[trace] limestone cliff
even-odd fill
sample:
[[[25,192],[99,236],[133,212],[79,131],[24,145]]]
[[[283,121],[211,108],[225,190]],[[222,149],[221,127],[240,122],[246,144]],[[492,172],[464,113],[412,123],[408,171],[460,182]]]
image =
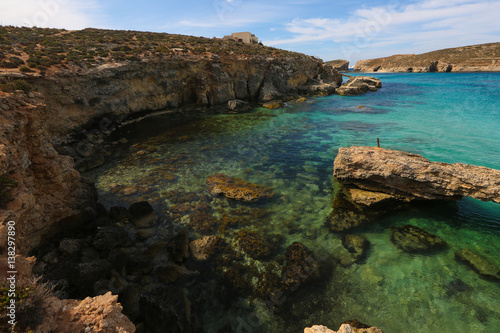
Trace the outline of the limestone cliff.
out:
[[[408,199],[435,199],[456,200],[466,196],[475,198],[484,201],[493,201],[500,204],[500,170],[458,163],[450,164],[430,161],[420,155],[405,152],[374,147],[361,147],[353,146],[348,148],[340,148],[334,163],[334,176],[342,183],[350,187],[358,188],[372,192],[380,192],[393,195],[401,196]]]
[[[363,60],[359,60],[354,67],[354,71],[367,72],[473,72],[500,71],[500,43],[490,43],[461,47],[444,49],[416,55],[412,54],[394,55],[387,57]]]
[[[22,90],[15,93],[9,94],[0,92],[0,104],[4,110],[0,113],[0,175],[6,179],[13,181],[15,185],[10,190],[11,201],[4,202],[0,209],[0,235],[3,236],[6,221],[15,221],[16,235],[16,244],[18,253],[25,253],[38,244],[45,238],[64,230],[69,231],[78,226],[94,214],[95,200],[91,186],[83,181],[75,168],[71,157],[58,155],[49,141],[50,136],[46,128],[50,118],[50,112],[44,104],[44,98],[39,94],[30,93],[28,97]],[[7,237],[1,237],[0,250],[3,246]]]
[[[314,59],[242,57],[234,56],[227,56],[210,59],[194,56],[188,56],[139,62],[108,63],[77,73],[70,71],[57,71],[52,75],[42,78],[34,77],[28,78],[30,83],[45,96],[50,113],[47,128],[52,134],[61,134],[67,132],[84,124],[93,118],[108,115],[124,115],[136,112],[148,112],[190,105],[208,106],[226,103],[230,100],[236,99],[259,102],[285,98],[301,94],[332,93],[341,83],[341,76],[333,69]]]

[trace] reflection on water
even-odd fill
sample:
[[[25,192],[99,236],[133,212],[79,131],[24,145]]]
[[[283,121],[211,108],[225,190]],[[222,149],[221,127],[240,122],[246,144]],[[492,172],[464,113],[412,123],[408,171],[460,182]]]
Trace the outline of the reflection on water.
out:
[[[425,80],[415,83],[412,75],[382,76],[387,83],[380,93],[351,98],[336,96],[315,99],[309,104],[291,104],[273,111],[258,108],[244,114],[218,114],[187,122],[152,119],[124,128],[121,134],[131,138],[116,159],[99,169],[97,185],[101,201],[109,206],[147,200],[166,221],[180,228],[188,228],[190,240],[205,234],[218,234],[240,254],[233,257],[234,265],[227,264],[223,267],[257,289],[269,265],[277,265],[286,248],[295,241],[301,242],[314,252],[322,266],[321,275],[314,283],[302,286],[287,298],[285,307],[272,311],[262,299],[241,289],[241,294],[231,297],[229,306],[215,294],[213,282],[205,281],[203,291],[188,294],[192,302],[205,305],[201,310],[205,331],[215,332],[224,327],[249,327],[256,332],[298,332],[313,324],[321,324],[336,328],[342,322],[353,318],[381,328],[386,332],[495,332],[500,326],[500,284],[485,280],[454,259],[454,252],[469,247],[500,267],[500,205],[469,199],[447,205],[425,205],[384,219],[353,232],[366,237],[371,244],[366,260],[348,267],[335,264],[335,260],[343,250],[341,236],[324,228],[324,221],[332,209],[333,163],[338,147],[354,145],[374,145],[379,136],[384,147],[417,152],[433,160],[448,162],[460,161],[499,168],[500,156],[484,158],[479,151],[486,147],[478,142],[500,142],[500,135],[490,122],[481,123],[481,113],[497,107],[498,102],[485,102],[485,107],[462,111],[478,113],[466,124],[455,123],[459,132],[481,139],[456,141],[460,133],[436,135],[446,101],[430,99],[436,92],[434,87],[427,88]],[[244,204],[209,195],[204,182],[208,176],[219,172],[273,188],[277,195],[269,202],[255,205]],[[399,250],[390,242],[390,227],[412,224],[441,237],[449,244],[447,250],[429,255],[410,255]],[[268,255],[255,258],[245,252],[244,243],[237,238],[254,232],[263,235],[280,235],[268,238],[262,245],[273,249]],[[205,213],[211,216],[213,224],[196,224],[192,221]],[[471,132],[471,126],[483,130]],[[426,79],[432,86],[432,77]]]

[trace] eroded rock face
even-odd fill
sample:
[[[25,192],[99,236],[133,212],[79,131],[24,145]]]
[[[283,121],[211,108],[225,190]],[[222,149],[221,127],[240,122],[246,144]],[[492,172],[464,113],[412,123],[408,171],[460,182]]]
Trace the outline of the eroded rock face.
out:
[[[271,188],[267,188],[264,186],[250,183],[242,179],[234,177],[230,177],[224,174],[218,173],[207,178],[206,182],[209,192],[214,195],[222,195],[228,198],[248,202],[255,202],[264,199],[268,199],[274,196],[274,193]]]
[[[500,281],[500,268],[497,267],[489,262],[486,258],[475,252],[469,249],[463,249],[455,253],[455,258],[459,261],[467,265],[480,275],[486,278],[491,280]]]
[[[58,333],[73,332],[127,333],[134,333],[136,330],[134,325],[126,316],[122,314],[122,306],[117,302],[118,296],[109,292],[104,295],[93,297],[88,297],[83,300],[60,300],[55,297],[50,297],[45,303],[47,313],[42,323],[37,328],[36,332],[54,332]]]
[[[445,248],[447,244],[444,240],[437,236],[431,234],[420,228],[410,225],[406,225],[402,227],[394,227],[391,236],[391,240],[394,244],[405,252],[414,253],[419,253],[433,250],[437,250]]]
[[[45,128],[50,116],[50,110],[46,107],[44,98],[39,94],[30,93],[31,98],[21,91],[10,94],[0,92],[0,102],[11,106],[9,111],[0,112],[0,173],[17,183],[11,191],[12,200],[7,202],[0,210],[0,221],[4,223],[11,220],[16,222],[16,237],[21,240],[16,244],[18,253],[26,253],[35,246],[39,245],[42,239],[63,232],[67,232],[80,227],[86,222],[96,216],[95,205],[96,198],[92,185],[82,180],[79,173],[75,170],[72,157],[58,155],[51,143],[52,134]]]
[[[369,91],[376,91],[383,86],[380,79],[371,77],[361,76],[353,76],[344,84],[341,85],[336,91],[337,94],[345,96],[363,94]]]
[[[405,152],[374,147],[367,147],[354,146],[346,148],[340,148],[334,163],[334,176],[343,184],[349,187],[375,192],[380,192],[405,198],[408,200],[419,199],[458,200],[464,196],[468,196],[484,201],[492,201],[500,203],[500,170],[477,166],[458,163],[450,164],[430,161],[420,155]]]

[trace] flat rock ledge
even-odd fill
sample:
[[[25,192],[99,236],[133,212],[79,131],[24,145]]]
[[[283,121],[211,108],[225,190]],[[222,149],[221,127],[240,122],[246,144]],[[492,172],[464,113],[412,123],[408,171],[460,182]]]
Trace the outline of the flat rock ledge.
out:
[[[459,163],[452,164],[436,162],[432,162],[420,155],[406,152],[375,147],[352,146],[347,148],[340,148],[334,163],[334,175],[339,182],[350,189],[359,189],[366,192],[355,193],[351,198],[358,204],[368,206],[372,203],[381,200],[386,200],[388,195],[395,199],[408,201],[416,199],[443,200],[458,200],[465,196],[485,201],[493,201],[500,204],[500,170]],[[376,195],[372,193],[382,193]]]
[[[354,76],[349,78],[349,80],[336,89],[336,93],[343,96],[358,95],[363,94],[369,91],[375,92],[382,87],[381,79],[371,77],[363,76]]]
[[[231,199],[247,202],[254,202],[272,198],[274,195],[273,189],[261,185],[253,184],[237,177],[230,177],[222,173],[218,173],[207,177],[206,182],[210,194],[217,195],[221,195]]]

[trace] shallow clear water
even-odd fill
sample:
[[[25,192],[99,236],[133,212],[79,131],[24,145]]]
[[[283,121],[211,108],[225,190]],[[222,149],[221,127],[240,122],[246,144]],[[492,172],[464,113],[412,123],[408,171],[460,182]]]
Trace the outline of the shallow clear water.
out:
[[[379,137],[382,147],[418,153],[433,161],[467,163],[500,169],[500,73],[431,73],[427,74],[378,74],[384,87],[377,92],[355,97],[331,96],[311,99],[305,103],[290,103],[281,109],[271,110],[257,108],[248,113],[212,115],[188,122],[159,117],[142,121],[123,130],[130,139],[129,144],[116,148],[127,152],[113,162],[99,169],[97,184],[101,201],[107,205],[128,204],[140,200],[149,200],[160,215],[172,208],[170,191],[179,190],[207,195],[205,180],[208,175],[220,172],[274,188],[277,194],[275,199],[261,206],[268,213],[265,221],[254,221],[251,229],[283,235],[279,253],[294,241],[301,241],[323,262],[329,262],[342,247],[340,237],[323,226],[325,218],[331,211],[333,162],[338,148],[353,145],[375,145]],[[354,318],[380,328],[387,332],[500,332],[500,284],[485,280],[454,259],[455,250],[470,247],[500,268],[500,205],[466,198],[455,204],[444,206],[428,205],[416,210],[391,216],[354,232],[366,236],[371,243],[368,259],[349,268],[334,267],[322,282],[297,290],[286,314],[274,314],[258,299],[240,299],[228,310],[211,306],[203,319],[207,332],[216,332],[224,322],[240,332],[300,332],[303,327],[321,323],[335,330],[341,322]],[[410,255],[396,248],[390,241],[390,226],[412,224],[443,238],[450,245],[444,251],[427,255]],[[239,206],[217,197],[209,200],[217,215]],[[458,289],[452,287],[458,278],[468,287]],[[182,227],[182,219],[173,222]]]

